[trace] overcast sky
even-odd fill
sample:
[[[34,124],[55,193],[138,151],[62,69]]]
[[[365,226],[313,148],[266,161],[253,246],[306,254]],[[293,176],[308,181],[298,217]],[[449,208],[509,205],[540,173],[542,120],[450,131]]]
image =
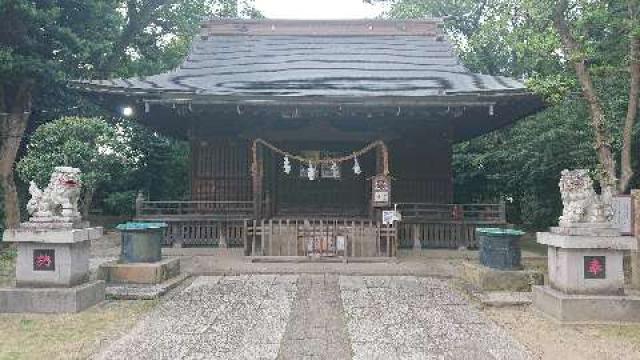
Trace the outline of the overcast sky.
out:
[[[267,18],[278,19],[348,19],[375,18],[383,12],[384,7],[380,5],[372,5],[366,4],[361,0],[255,0],[255,5]]]

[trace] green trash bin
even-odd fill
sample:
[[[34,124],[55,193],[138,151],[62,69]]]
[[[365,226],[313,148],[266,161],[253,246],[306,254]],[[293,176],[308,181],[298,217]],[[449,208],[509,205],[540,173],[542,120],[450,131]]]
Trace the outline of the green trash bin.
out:
[[[524,232],[519,230],[496,228],[479,228],[475,230],[479,240],[480,248],[480,261],[482,265],[492,268],[502,270],[517,270],[522,268],[521,261],[521,255],[520,240]]]
[[[147,263],[156,262],[161,260],[161,248],[164,231],[168,224],[164,223],[126,222],[128,223],[119,224],[116,228],[121,231],[121,246],[120,263]]]

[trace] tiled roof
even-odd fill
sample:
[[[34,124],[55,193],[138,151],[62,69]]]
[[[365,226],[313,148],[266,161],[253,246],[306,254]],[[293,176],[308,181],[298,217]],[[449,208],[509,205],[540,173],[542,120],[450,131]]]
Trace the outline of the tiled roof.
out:
[[[213,20],[203,23],[201,32],[194,40],[191,51],[180,67],[173,71],[145,78],[81,81],[75,85],[93,91],[124,93],[172,93],[215,96],[266,97],[421,97],[458,95],[526,93],[523,83],[508,78],[471,73],[459,62],[450,44],[442,34],[438,20],[393,22],[389,21],[272,21]]]

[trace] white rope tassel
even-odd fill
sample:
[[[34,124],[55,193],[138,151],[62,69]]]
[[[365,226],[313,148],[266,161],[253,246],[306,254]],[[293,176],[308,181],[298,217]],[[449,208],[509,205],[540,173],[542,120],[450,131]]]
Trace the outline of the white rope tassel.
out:
[[[354,174],[358,175],[362,173],[361,168],[359,163],[357,157],[354,157],[354,164],[353,168]]]
[[[283,165],[284,173],[286,174],[290,174],[292,169],[290,161],[288,156],[285,156],[284,159]]]
[[[339,178],[339,171],[338,166],[336,162],[332,162],[331,167],[332,174],[333,178]]]
[[[309,180],[311,181],[315,180],[316,176],[316,169],[314,165],[310,161],[309,166],[307,169],[307,175]]]

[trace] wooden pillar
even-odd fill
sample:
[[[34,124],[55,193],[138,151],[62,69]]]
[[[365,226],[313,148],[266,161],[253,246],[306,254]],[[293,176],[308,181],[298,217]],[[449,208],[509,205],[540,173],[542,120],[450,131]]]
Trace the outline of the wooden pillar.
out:
[[[135,206],[136,216],[139,217],[142,215],[143,204],[145,200],[144,195],[142,192],[143,191],[139,191],[136,197],[135,202]]]
[[[635,250],[631,251],[631,257],[632,287],[636,289],[640,289],[640,189],[636,189],[631,191],[632,201],[632,209],[634,225],[633,231],[639,248]]]
[[[257,221],[262,219],[262,211],[263,203],[262,205],[263,195],[263,163],[261,146],[255,142],[254,142],[252,146],[252,177],[254,209],[254,217]]]
[[[421,225],[419,224],[413,224],[409,226],[411,226],[412,230],[413,246],[413,250],[417,251],[421,251],[422,249],[421,241],[420,237],[421,231]]]

